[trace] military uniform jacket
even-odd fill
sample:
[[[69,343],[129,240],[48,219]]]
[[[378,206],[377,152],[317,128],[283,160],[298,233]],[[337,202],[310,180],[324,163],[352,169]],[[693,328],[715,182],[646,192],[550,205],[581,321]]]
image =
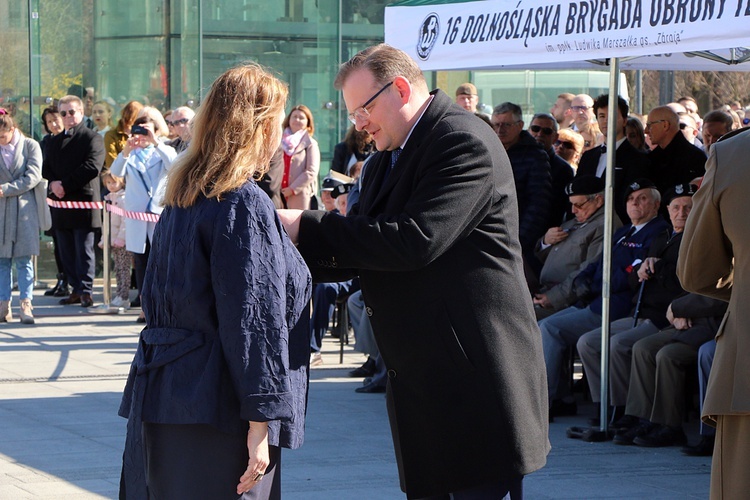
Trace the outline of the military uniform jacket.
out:
[[[518,216],[512,171],[506,155],[492,130],[475,116],[456,106],[444,92],[437,91],[385,182],[383,178],[390,167],[391,152],[379,152],[369,160],[360,200],[347,217],[316,211],[304,212],[300,225],[299,248],[318,280],[335,281],[359,273],[365,303],[388,374],[387,402],[402,486],[409,498],[421,498],[533,472],[544,465],[549,451],[546,376],[539,333],[529,295],[518,291],[526,289],[518,237]]]

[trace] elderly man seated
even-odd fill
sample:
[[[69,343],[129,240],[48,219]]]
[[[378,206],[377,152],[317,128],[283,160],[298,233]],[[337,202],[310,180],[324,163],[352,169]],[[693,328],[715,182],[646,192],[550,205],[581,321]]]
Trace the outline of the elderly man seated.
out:
[[[573,281],[581,271],[601,257],[604,228],[604,180],[594,176],[582,176],[574,179],[565,189],[572,207],[575,218],[567,221],[558,227],[551,227],[537,243],[535,249],[535,256],[544,264],[540,273],[540,289],[533,299],[537,321],[576,303],[579,299],[573,288]],[[621,225],[619,218],[615,218],[615,230]]]
[[[682,235],[688,215],[692,207],[692,196],[696,190],[695,186],[687,184],[674,186],[664,198],[672,225],[672,230],[665,230],[656,235],[642,264],[629,275],[630,284],[634,294],[633,307],[629,316],[610,323],[610,370],[609,391],[610,403],[614,407],[613,419],[618,420],[624,413],[624,408],[627,398],[633,345],[638,341],[668,327],[667,312],[670,304],[677,296],[685,294],[676,275],[677,262]],[[600,402],[601,366],[601,328],[597,328],[581,336],[576,345],[583,364],[593,402]],[[605,435],[591,433],[581,436],[586,440],[604,439]]]
[[[576,414],[575,401],[565,401],[564,391],[567,385],[562,382],[563,361],[566,350],[574,345],[582,335],[601,326],[603,259],[599,259],[581,272],[576,278],[573,285],[577,295],[585,298],[586,305],[568,307],[539,322],[547,371],[548,387],[550,402],[550,418],[559,415]],[[630,310],[633,294],[629,282],[629,273],[644,260],[655,236],[668,228],[667,221],[657,216],[661,197],[653,183],[647,179],[638,179],[629,186],[626,194],[628,214],[632,223],[622,227],[614,234],[611,263],[610,294],[610,319],[615,320],[625,317]]]

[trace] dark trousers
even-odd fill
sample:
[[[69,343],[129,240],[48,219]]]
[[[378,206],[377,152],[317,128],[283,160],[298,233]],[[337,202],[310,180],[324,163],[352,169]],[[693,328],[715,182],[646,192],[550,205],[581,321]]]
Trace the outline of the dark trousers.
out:
[[[522,486],[523,476],[516,479],[500,481],[479,486],[465,490],[449,493],[449,494],[427,497],[419,500],[502,500],[509,492],[511,500],[522,500],[523,496],[523,491]]]
[[[145,252],[142,254],[137,253],[133,253],[134,266],[135,270],[136,278],[136,283],[138,288],[139,294],[142,292],[148,260],[150,252],[150,243],[147,238]]]
[[[91,294],[95,272],[94,230],[90,228],[83,229],[55,229],[64,271],[73,292],[79,294],[86,293]]]
[[[248,464],[248,452],[245,435],[226,434],[209,425],[192,424],[188,425],[143,423],[143,434],[146,459],[146,473],[150,499],[156,500],[175,499],[204,499],[281,500],[280,447],[270,446],[270,463],[263,478],[248,492],[237,496],[236,487]]]
[[[320,352],[322,344],[322,340],[327,330],[334,311],[337,298],[346,296],[351,293],[352,285],[352,280],[344,282],[332,283],[322,283],[314,285],[312,301],[313,303],[313,310],[310,323],[311,327],[311,334],[310,343],[312,352]]]

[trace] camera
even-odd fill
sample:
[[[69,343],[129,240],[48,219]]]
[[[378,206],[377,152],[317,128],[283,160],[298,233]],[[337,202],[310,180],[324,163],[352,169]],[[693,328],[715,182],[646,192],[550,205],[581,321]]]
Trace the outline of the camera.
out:
[[[138,125],[134,125],[131,129],[131,135],[142,135],[147,136],[150,134],[149,133],[148,129],[147,129],[142,126]]]

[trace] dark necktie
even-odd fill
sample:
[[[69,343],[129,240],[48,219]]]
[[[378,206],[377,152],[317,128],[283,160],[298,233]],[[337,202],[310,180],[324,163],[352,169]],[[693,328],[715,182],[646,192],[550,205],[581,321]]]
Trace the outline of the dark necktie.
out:
[[[402,148],[399,147],[391,152],[390,164],[390,168],[386,170],[382,182],[381,187],[385,185],[387,179],[390,173],[398,159],[398,158],[402,151]]]
[[[636,226],[631,226],[631,227],[627,232],[617,243],[618,244],[619,244],[627,240],[634,234],[636,230]]]

